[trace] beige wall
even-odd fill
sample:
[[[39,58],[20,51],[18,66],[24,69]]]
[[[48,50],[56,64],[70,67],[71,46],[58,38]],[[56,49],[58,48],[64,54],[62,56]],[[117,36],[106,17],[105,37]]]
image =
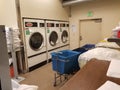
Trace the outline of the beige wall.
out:
[[[90,2],[89,2],[77,4],[77,5],[72,6],[71,11],[72,18],[71,16],[70,20],[70,24],[73,25],[77,26],[76,27],[76,31],[73,31],[71,27],[70,30],[71,31],[70,34],[71,35],[70,40],[71,45],[70,48],[73,49],[79,47],[79,20],[84,19],[98,18],[102,18],[103,22],[102,20],[102,38],[108,37],[111,36],[111,32],[114,27],[118,25],[118,23],[120,20],[120,0],[98,0]],[[88,17],[87,14],[90,10],[91,11],[93,12],[93,16],[92,17]]]
[[[21,11],[22,17],[26,17],[37,18],[47,19],[62,20],[68,20],[68,16],[65,9],[62,7],[60,0],[20,0]]]
[[[0,0],[0,25],[5,25],[9,27],[11,27],[18,28],[17,21],[16,11],[15,4],[15,0]]]

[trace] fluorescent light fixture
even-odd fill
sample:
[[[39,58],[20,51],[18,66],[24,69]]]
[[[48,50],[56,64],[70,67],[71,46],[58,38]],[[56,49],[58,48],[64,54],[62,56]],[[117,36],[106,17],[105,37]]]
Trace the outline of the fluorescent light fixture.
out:
[[[63,2],[63,6],[67,6],[78,3],[88,1],[93,1],[91,0],[72,0],[74,1],[69,1]]]

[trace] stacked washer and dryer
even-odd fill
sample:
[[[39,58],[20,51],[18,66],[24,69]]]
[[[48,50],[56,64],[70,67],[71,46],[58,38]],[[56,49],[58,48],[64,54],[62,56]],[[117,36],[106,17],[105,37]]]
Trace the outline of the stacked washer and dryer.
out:
[[[27,58],[28,66],[29,71],[31,67],[32,68],[35,68],[33,67],[38,65],[38,68],[40,64],[44,62],[49,62],[49,61],[51,58],[51,53],[54,52],[60,51],[63,50],[69,49],[69,23],[67,22],[55,21],[49,20],[45,20],[24,18],[23,20],[24,24],[24,38],[26,49],[25,48]]]
[[[46,47],[46,43],[45,28],[45,24],[44,20],[40,20],[28,19],[24,19],[24,29],[25,27],[24,31],[24,35],[26,48],[27,59],[28,63],[28,68],[30,68],[42,62],[47,60]]]

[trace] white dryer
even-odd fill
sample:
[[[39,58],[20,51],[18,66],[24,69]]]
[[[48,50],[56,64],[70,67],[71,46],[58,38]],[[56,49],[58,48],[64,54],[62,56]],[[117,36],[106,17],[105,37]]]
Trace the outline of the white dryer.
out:
[[[61,50],[64,50],[69,49],[69,23],[67,22],[60,22],[60,39],[59,37],[60,41]]]
[[[58,51],[60,46],[59,43],[60,43],[59,40],[59,29],[60,27],[59,22],[55,21],[46,21],[46,28],[47,32],[46,30],[47,34],[47,45],[48,55],[48,59],[52,58],[51,57],[50,53]]]
[[[28,68],[32,67],[36,65],[38,65],[42,62],[47,60],[46,45],[45,29],[45,24],[44,20],[40,20],[28,19],[24,19],[24,23],[25,31],[24,29],[25,34],[25,38],[24,36],[26,45],[26,50],[28,62]]]

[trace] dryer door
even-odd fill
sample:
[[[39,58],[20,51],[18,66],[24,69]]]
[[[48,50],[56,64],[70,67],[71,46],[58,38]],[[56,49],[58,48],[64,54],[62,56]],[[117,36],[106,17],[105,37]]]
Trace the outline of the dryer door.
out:
[[[55,46],[56,45],[58,40],[58,36],[57,32],[53,31],[52,31],[49,37],[49,42],[51,46]]]
[[[64,30],[61,35],[61,40],[64,44],[65,43],[68,41],[68,32],[65,30]]]
[[[40,49],[41,48],[42,48],[44,40],[42,34],[38,32],[36,32],[32,34],[29,40],[29,44],[32,50],[36,50],[35,51]]]

